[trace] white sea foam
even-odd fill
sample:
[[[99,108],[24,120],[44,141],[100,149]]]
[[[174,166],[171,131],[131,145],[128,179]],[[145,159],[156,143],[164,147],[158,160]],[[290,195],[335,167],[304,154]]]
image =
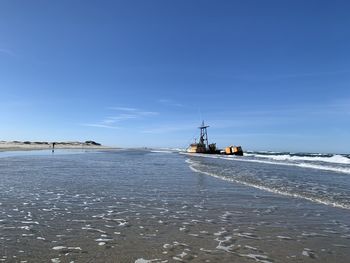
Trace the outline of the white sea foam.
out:
[[[177,255],[178,256],[181,258],[183,258],[187,255],[189,254],[187,253],[183,251],[183,252]]]
[[[100,242],[106,242],[111,241],[114,239],[102,238],[97,238],[99,239],[95,239],[95,241]]]
[[[148,260],[141,258],[138,259],[134,262],[137,263],[146,263],[157,262],[158,261],[159,263],[160,259],[154,259]]]
[[[304,161],[319,162],[323,162],[339,164],[350,164],[350,159],[344,156],[340,155],[335,155],[328,157],[314,155],[316,156],[297,156],[286,154],[281,155],[263,154],[246,153],[245,156],[255,157],[260,158],[264,158],[276,160],[281,161]]]
[[[60,250],[65,249],[68,247],[64,246],[56,246],[51,249],[56,250]]]
[[[231,243],[232,237],[230,236],[225,236],[223,240],[218,238],[215,239],[215,241],[219,242],[219,243],[216,248],[216,249],[223,250],[229,253],[232,253],[232,251],[235,245],[234,244],[226,245],[225,247],[225,244],[229,243],[227,242]]]
[[[239,256],[244,257],[250,258],[255,260],[256,262],[265,263],[272,263],[266,255],[255,254],[251,254],[252,253],[248,254],[238,254]]]
[[[323,165],[319,164],[303,163],[290,163],[286,162],[286,163],[281,162],[267,161],[262,160],[246,159],[239,159],[227,158],[226,156],[226,159],[238,161],[250,162],[261,163],[278,165],[289,166],[294,166],[303,168],[307,168],[321,170],[336,172],[350,174],[350,168],[344,167],[339,167]]]
[[[291,240],[292,238],[291,237],[278,235],[277,238],[285,240]]]
[[[314,258],[316,257],[314,252],[307,248],[304,248],[303,252],[302,250],[302,255],[305,256],[309,257]]]
[[[165,150],[153,150],[150,152],[155,153],[173,153],[173,151]]]
[[[259,249],[248,245],[245,245],[244,248],[245,248],[256,251]]]
[[[272,161],[268,160],[248,159],[243,157],[229,156],[212,155],[204,154],[196,154],[196,156],[210,158],[219,159],[223,159],[235,161],[246,162],[260,163],[277,165],[288,166],[298,167],[305,168],[321,170],[330,171],[339,173],[343,173],[350,174],[350,167],[345,167],[333,166],[318,164],[307,163],[303,162],[299,163],[294,162],[285,162],[270,160]],[[189,155],[190,154],[184,153],[181,154]]]
[[[331,206],[340,208],[349,209],[350,209],[350,205],[341,203],[334,201],[330,201],[314,197],[303,196],[303,195],[295,193],[292,193],[285,191],[255,184],[248,182],[242,181],[232,178],[228,178],[214,173],[203,171],[200,170],[194,167],[195,166],[195,162],[194,162],[189,159],[185,161],[191,165],[189,166],[192,171],[208,175],[217,178],[228,181],[233,182],[252,187],[269,192],[286,196],[288,196],[296,198],[300,198],[314,202]]]
[[[34,224],[38,225],[40,223],[36,221],[21,221],[22,224]]]

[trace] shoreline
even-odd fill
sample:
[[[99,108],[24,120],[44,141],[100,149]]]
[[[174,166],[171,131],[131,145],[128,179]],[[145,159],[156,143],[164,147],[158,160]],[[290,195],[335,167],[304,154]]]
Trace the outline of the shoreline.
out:
[[[7,142],[2,141],[4,142],[0,142],[0,152],[15,151],[24,151],[45,150],[52,150],[52,142],[48,143],[48,142]],[[94,144],[89,143],[77,142],[61,142],[57,143],[56,141],[54,149],[80,149],[103,150],[114,150],[119,149],[121,148]]]

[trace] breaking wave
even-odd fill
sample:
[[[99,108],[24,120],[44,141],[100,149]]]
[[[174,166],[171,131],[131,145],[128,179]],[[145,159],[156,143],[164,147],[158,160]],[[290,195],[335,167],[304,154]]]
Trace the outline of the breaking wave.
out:
[[[286,154],[270,153],[268,152],[263,154],[259,152],[255,153],[254,152],[250,152],[245,154],[245,156],[269,159],[281,161],[303,161],[318,162],[322,162],[340,164],[350,164],[350,159],[346,156],[337,154],[333,155],[311,154],[307,154],[303,155],[299,154]]]
[[[292,177],[285,174],[280,174],[272,168],[264,174],[257,173],[253,168],[246,166],[243,172],[238,170],[241,169],[226,163],[215,163],[215,160],[209,162],[204,159],[191,157],[185,160],[189,165],[190,169],[195,172],[205,174],[219,179],[236,183],[255,188],[280,195],[303,199],[330,206],[346,209],[350,209],[350,205],[349,192],[347,188],[339,187],[338,183],[334,184],[334,180],[330,178],[325,180],[320,178],[317,173],[307,174],[299,172],[297,176],[292,170],[290,170]],[[233,158],[205,155],[199,155],[202,157],[207,157],[222,160],[232,160]],[[314,166],[307,167],[305,168],[321,169],[320,167]],[[244,158],[235,158],[235,160],[242,161]],[[274,164],[274,163],[261,161],[260,163],[265,163]],[[338,178],[335,180],[340,182],[341,178]],[[248,162],[253,160],[244,160]],[[347,171],[350,173],[350,169]]]
[[[269,164],[287,166],[292,166],[309,169],[314,169],[333,172],[341,173],[350,174],[350,160],[349,155],[334,154],[308,153],[291,153],[269,152],[266,151],[262,152],[250,152],[244,153],[243,157],[224,155],[218,155],[196,154],[196,156],[200,156],[204,157],[226,159],[235,161],[246,162],[262,163]]]

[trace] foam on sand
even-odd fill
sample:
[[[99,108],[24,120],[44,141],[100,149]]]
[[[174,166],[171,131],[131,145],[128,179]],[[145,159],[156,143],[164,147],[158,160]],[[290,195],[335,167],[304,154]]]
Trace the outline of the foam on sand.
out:
[[[148,260],[141,258],[140,258],[136,260],[135,259],[135,263],[147,263],[156,262],[160,262],[160,259],[154,259]]]

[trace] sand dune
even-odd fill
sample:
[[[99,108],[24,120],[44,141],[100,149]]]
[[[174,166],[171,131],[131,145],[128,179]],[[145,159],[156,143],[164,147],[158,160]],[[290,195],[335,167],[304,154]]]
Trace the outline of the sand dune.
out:
[[[37,141],[38,142],[24,141],[0,141],[0,151],[4,151],[25,150],[33,150],[52,149],[53,142]],[[55,149],[78,149],[82,148],[93,149],[111,149],[111,147],[100,145],[100,144],[93,141],[89,141],[83,142],[73,141],[75,142],[55,142]]]

